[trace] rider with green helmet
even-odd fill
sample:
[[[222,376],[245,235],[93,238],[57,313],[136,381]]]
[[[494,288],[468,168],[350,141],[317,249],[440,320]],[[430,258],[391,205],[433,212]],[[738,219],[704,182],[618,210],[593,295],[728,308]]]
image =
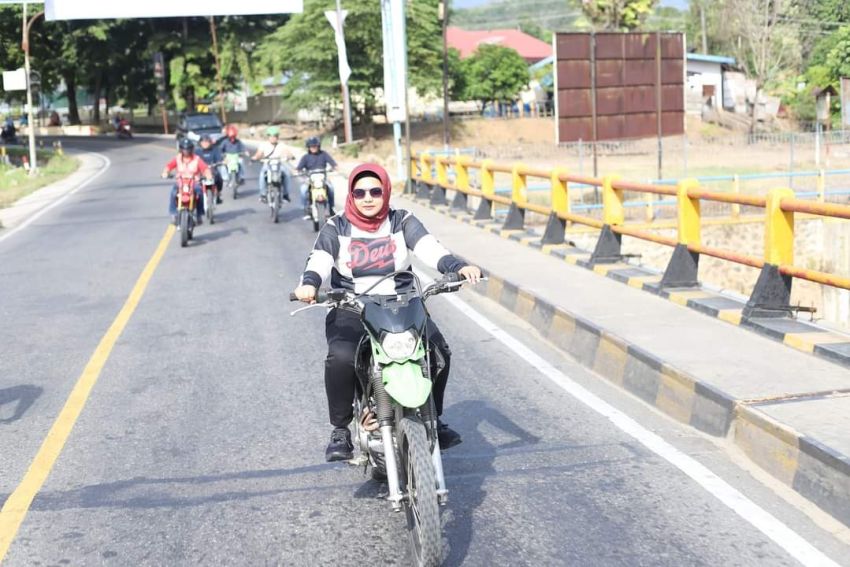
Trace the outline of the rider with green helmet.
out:
[[[280,129],[274,125],[266,129],[267,140],[260,145],[252,158],[253,161],[263,160],[263,166],[259,176],[259,191],[260,201],[265,202],[268,191],[267,173],[268,171],[268,160],[273,159],[278,159],[285,163],[289,160],[295,159],[287,147],[279,141]],[[289,202],[290,171],[285,165],[282,169],[283,175],[283,179],[282,196],[285,201]]]

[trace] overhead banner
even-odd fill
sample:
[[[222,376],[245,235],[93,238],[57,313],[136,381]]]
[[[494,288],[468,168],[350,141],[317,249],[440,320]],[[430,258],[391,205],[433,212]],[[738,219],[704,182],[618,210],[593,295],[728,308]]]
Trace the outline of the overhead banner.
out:
[[[45,15],[47,20],[104,19],[149,18],[208,16],[245,15],[299,13],[303,12],[303,0],[213,0],[207,0],[203,2],[176,2],[172,0],[146,0],[142,2],[136,2],[93,0],[45,0]]]

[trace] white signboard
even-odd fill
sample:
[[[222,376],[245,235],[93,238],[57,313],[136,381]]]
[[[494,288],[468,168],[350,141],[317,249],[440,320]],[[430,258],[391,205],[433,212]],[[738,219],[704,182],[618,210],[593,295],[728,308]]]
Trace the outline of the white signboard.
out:
[[[383,32],[384,89],[387,117],[390,122],[404,122],[406,118],[405,109],[405,94],[407,87],[407,54],[404,0],[381,0]]]
[[[344,37],[344,22],[347,15],[347,11],[341,9],[339,15],[334,11],[326,11],[325,15],[334,30],[335,36],[335,41],[338,51],[338,64],[340,79],[342,84],[347,84],[349,78],[351,74],[351,70],[347,60],[347,52]],[[338,23],[343,25],[338,30]]]
[[[179,17],[229,15],[246,15],[292,13],[299,13],[303,11],[303,0],[206,0],[202,2],[183,2],[172,0],[146,0],[142,2],[129,1],[83,0],[45,0],[46,20],[101,19]]]
[[[22,68],[12,71],[3,71],[3,87],[4,91],[17,91],[26,90],[26,74],[24,69]]]

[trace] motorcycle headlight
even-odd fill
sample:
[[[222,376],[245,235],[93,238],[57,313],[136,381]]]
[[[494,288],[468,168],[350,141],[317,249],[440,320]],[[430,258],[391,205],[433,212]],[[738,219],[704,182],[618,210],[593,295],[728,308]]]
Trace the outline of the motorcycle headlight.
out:
[[[411,331],[407,331],[400,333],[387,333],[381,342],[381,346],[387,356],[394,360],[401,361],[410,358],[415,352],[418,341],[418,337]]]

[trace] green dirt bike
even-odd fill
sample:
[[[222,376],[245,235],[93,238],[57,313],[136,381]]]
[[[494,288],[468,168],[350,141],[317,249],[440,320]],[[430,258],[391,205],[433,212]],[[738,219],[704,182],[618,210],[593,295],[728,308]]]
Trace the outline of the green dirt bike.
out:
[[[305,172],[309,182],[308,193],[308,207],[313,227],[314,232],[318,232],[331,215],[328,188],[328,175],[326,169],[316,169]]]
[[[282,202],[284,189],[283,185],[284,181],[284,173],[283,168],[285,167],[282,160],[276,158],[266,159],[266,176],[268,190],[267,197],[267,202],[270,208],[271,213],[271,217],[274,223],[279,223],[279,212]]]
[[[232,197],[235,201],[238,195],[238,191],[239,181],[238,174],[241,162],[241,155],[237,153],[229,153],[224,156],[224,162],[225,166],[222,172],[225,185],[231,191]]]
[[[358,348],[355,363],[357,382],[353,405],[355,414],[353,440],[359,451],[350,464],[362,467],[373,467],[373,477],[386,477],[389,489],[388,500],[394,511],[405,511],[412,554],[417,566],[437,566],[441,563],[442,546],[439,507],[446,504],[448,496],[437,432],[437,417],[432,392],[432,364],[427,329],[428,313],[425,304],[428,298],[441,293],[458,291],[465,281],[458,274],[450,274],[423,290],[418,276],[411,271],[398,271],[382,278],[364,293],[357,295],[345,290],[332,290],[319,296],[320,302],[294,311],[292,315],[313,308],[343,308],[357,311],[366,332]],[[393,296],[369,296],[369,292],[386,279],[407,278],[411,283],[410,290]],[[297,301],[292,293],[289,300]]]

